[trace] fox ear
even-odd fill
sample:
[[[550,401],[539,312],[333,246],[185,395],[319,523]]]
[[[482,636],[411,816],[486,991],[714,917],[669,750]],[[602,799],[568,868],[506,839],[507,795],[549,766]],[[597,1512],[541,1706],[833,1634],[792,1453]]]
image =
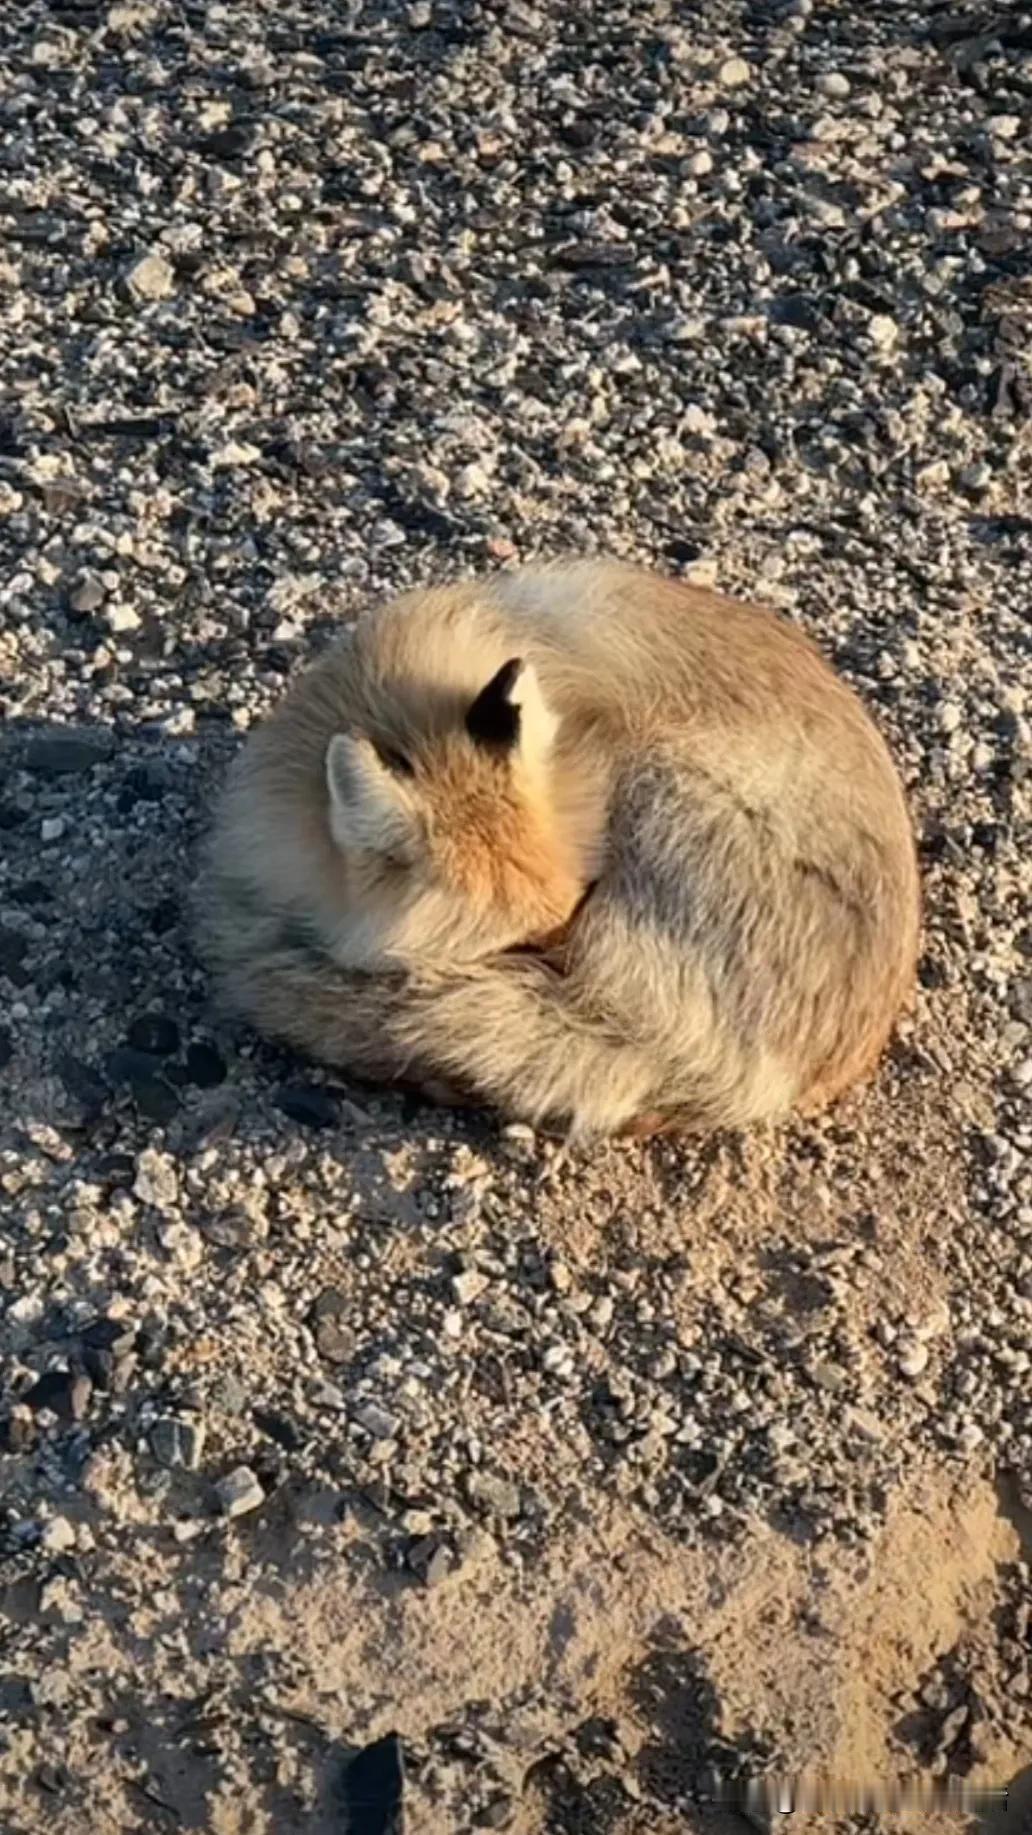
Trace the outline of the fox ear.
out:
[[[551,749],[558,723],[545,701],[533,666],[521,658],[512,658],[501,667],[472,702],[466,714],[466,729],[476,744],[501,754],[513,754],[531,766],[543,763]]]
[[[325,762],[331,833],[341,850],[372,853],[408,862],[415,858],[419,850],[420,828],[414,800],[403,778],[386,764],[368,738],[349,734],[336,734],[329,741]]]

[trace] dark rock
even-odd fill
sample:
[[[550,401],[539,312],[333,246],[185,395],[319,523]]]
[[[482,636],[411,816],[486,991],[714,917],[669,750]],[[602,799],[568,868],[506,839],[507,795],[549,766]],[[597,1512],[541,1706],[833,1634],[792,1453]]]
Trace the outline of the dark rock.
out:
[[[508,1794],[498,1793],[490,1798],[488,1802],[477,1812],[476,1821],[478,1826],[487,1829],[505,1829],[511,1823],[514,1811],[514,1801]]]
[[[219,1215],[202,1218],[199,1223],[200,1231],[208,1241],[222,1248],[240,1250],[248,1248],[254,1242],[255,1230],[253,1221],[243,1209],[231,1209]]]
[[[98,610],[103,604],[107,596],[107,590],[102,581],[96,574],[84,570],[69,591],[67,601],[68,612],[73,617],[85,618]]]
[[[224,1060],[214,1047],[201,1043],[190,1044],[186,1054],[185,1071],[187,1081],[196,1087],[204,1089],[214,1088],[225,1080],[227,1072]]]
[[[252,151],[257,143],[258,133],[254,124],[241,122],[230,124],[206,136],[198,144],[198,150],[209,159],[220,162],[239,160]]]
[[[34,1411],[48,1410],[67,1422],[84,1420],[92,1394],[92,1381],[84,1374],[77,1375],[68,1370],[52,1370],[43,1374],[20,1399]]]
[[[63,1793],[68,1783],[68,1774],[62,1766],[43,1761],[37,1768],[34,1775],[36,1783],[40,1790],[51,1795],[58,1795]]]
[[[279,1445],[289,1452],[297,1451],[303,1444],[303,1437],[297,1426],[290,1418],[271,1410],[255,1409],[253,1413],[254,1422],[261,1432],[265,1433]]]
[[[307,1126],[323,1129],[339,1126],[341,1112],[339,1102],[323,1089],[307,1086],[282,1086],[274,1097],[275,1105],[291,1119]]]
[[[356,1343],[355,1334],[344,1322],[348,1309],[346,1298],[335,1289],[329,1288],[321,1294],[312,1308],[311,1324],[317,1347],[321,1355],[330,1363],[341,1364],[349,1361],[354,1354]]]
[[[30,908],[53,903],[55,896],[54,887],[47,882],[38,878],[31,878],[22,882],[12,889],[11,896],[13,902],[21,906]]]
[[[342,1782],[342,1794],[346,1828],[354,1835],[404,1835],[404,1755],[400,1737],[395,1733],[391,1733],[358,1751],[347,1766]]]
[[[64,1087],[81,1105],[87,1117],[94,1117],[103,1111],[110,1098],[110,1088],[99,1072],[82,1060],[66,1054],[59,1059],[57,1066],[58,1075]]]
[[[178,924],[180,917],[180,908],[177,900],[170,896],[159,901],[151,908],[149,918],[152,931],[157,936],[165,935]]]
[[[167,1416],[155,1421],[150,1430],[149,1438],[152,1452],[159,1463],[170,1469],[197,1470],[200,1464],[205,1438],[204,1423],[187,1418]]]
[[[437,1534],[430,1534],[418,1538],[407,1547],[404,1558],[407,1568],[419,1578],[427,1589],[431,1589],[446,1580],[453,1571],[456,1565],[454,1551],[446,1538]]]
[[[14,1048],[10,1032],[7,1028],[0,1026],[0,1070],[10,1063],[14,1054]]]
[[[136,1341],[136,1327],[127,1321],[105,1317],[99,1317],[86,1326],[79,1334],[82,1344],[90,1349],[107,1351],[118,1356],[133,1349]]]
[[[139,1015],[130,1025],[127,1035],[128,1044],[133,1050],[159,1057],[171,1056],[178,1050],[180,1037],[177,1025],[168,1016],[158,1013]]]
[[[110,728],[99,726],[94,727],[55,729],[49,732],[36,735],[28,742],[25,752],[26,768],[41,774],[52,776],[86,771],[110,758],[115,750],[115,737]]]
[[[24,986],[29,978],[23,967],[24,959],[28,946],[28,941],[20,932],[8,927],[0,927],[0,976],[5,976],[17,986]]]
[[[819,329],[821,322],[821,313],[817,302],[804,294],[785,294],[773,301],[770,308],[770,316],[775,323],[789,327],[813,332]]]

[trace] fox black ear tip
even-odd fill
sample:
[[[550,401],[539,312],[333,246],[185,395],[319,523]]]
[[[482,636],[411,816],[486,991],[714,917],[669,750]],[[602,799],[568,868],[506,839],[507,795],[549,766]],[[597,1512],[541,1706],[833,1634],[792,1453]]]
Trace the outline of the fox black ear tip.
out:
[[[513,691],[524,668],[522,657],[514,657],[505,662],[475,698],[466,715],[466,729],[476,743],[498,749],[510,749],[518,741],[520,726],[520,707],[513,697]]]
[[[496,687],[500,696],[505,699],[509,699],[512,691],[524,670],[525,664],[523,657],[517,656],[510,659],[504,663],[489,686]]]

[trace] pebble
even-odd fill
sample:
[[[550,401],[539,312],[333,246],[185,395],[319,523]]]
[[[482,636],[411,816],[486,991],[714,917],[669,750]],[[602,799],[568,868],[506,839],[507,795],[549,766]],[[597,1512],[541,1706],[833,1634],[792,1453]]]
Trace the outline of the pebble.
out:
[[[895,320],[887,315],[874,313],[868,321],[868,334],[875,347],[884,352],[893,348],[898,340],[899,328]]]
[[[177,1209],[179,1198],[179,1176],[175,1162],[169,1154],[157,1148],[146,1148],[137,1158],[133,1190],[135,1195],[142,1202],[156,1209],[167,1212]]]
[[[341,1119],[341,1109],[339,1101],[327,1091],[313,1086],[283,1086],[277,1092],[274,1098],[275,1105],[291,1119],[305,1126],[320,1129],[337,1128]]]
[[[126,272],[126,283],[131,294],[142,304],[163,300],[171,296],[175,290],[175,272],[168,260],[159,253],[148,253],[137,259]]]
[[[378,1440],[392,1440],[398,1432],[399,1422],[395,1415],[375,1401],[360,1404],[353,1411],[354,1418],[360,1427]]]
[[[204,1421],[170,1416],[159,1418],[152,1426],[149,1435],[152,1452],[159,1462],[169,1468],[181,1468],[194,1472],[199,1468],[205,1440]]]
[[[469,1305],[483,1294],[490,1285],[489,1277],[478,1270],[468,1269],[452,1278],[451,1284],[452,1292],[460,1305]]]
[[[816,86],[820,94],[830,99],[840,100],[849,97],[852,91],[852,87],[847,77],[842,72],[832,71],[823,73],[818,77]]]
[[[76,1530],[70,1521],[61,1515],[53,1518],[45,1525],[40,1538],[40,1545],[47,1552],[53,1554],[65,1553],[76,1546]]]
[[[249,1466],[241,1465],[216,1482],[215,1490],[220,1510],[225,1517],[232,1519],[248,1514],[261,1507],[265,1500],[265,1492],[255,1472]]]
[[[84,617],[98,610],[104,603],[107,597],[107,588],[99,575],[87,571],[80,574],[76,582],[69,591],[68,604],[71,612]]]
[[[910,1379],[915,1379],[921,1376],[928,1366],[930,1353],[927,1344],[914,1337],[901,1337],[897,1345],[897,1367],[902,1375]]]
[[[28,769],[42,775],[53,776],[85,772],[111,758],[115,748],[114,733],[108,728],[99,726],[92,728],[67,728],[33,736],[26,747],[25,762]]]
[[[750,66],[745,60],[737,56],[732,56],[724,61],[718,68],[718,80],[722,86],[729,89],[741,87],[750,81],[752,73]]]
[[[466,1480],[467,1494],[472,1502],[490,1514],[506,1519],[516,1518],[521,1512],[521,1495],[518,1486],[508,1480],[480,1471],[474,1471]]]
[[[455,1568],[454,1553],[449,1543],[444,1537],[434,1534],[430,1534],[418,1538],[409,1545],[405,1553],[405,1565],[421,1580],[427,1589],[432,1589],[448,1578]]]

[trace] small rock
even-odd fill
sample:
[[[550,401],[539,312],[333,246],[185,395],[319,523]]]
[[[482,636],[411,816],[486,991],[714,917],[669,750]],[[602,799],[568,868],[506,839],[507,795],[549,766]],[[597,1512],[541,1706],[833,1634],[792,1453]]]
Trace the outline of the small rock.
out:
[[[100,1317],[83,1328],[79,1335],[82,1344],[90,1349],[110,1351],[116,1355],[124,1354],[134,1348],[136,1337],[136,1327],[129,1321],[107,1317]]]
[[[142,622],[140,615],[133,607],[123,602],[116,602],[106,606],[103,615],[104,622],[112,635],[122,635],[139,629]]]
[[[405,1551],[405,1562],[410,1571],[419,1577],[429,1590],[442,1583],[453,1571],[455,1564],[453,1551],[445,1538],[436,1534],[429,1534],[418,1538]]]
[[[68,608],[71,614],[81,617],[87,617],[102,606],[107,596],[107,589],[99,575],[85,571],[79,575],[78,579],[68,594]]]
[[[226,1413],[232,1415],[239,1415],[244,1411],[250,1398],[244,1384],[231,1374],[226,1374],[217,1381],[212,1392],[212,1403]]]
[[[714,164],[712,154],[704,147],[689,157],[686,163],[686,169],[691,176],[699,177],[707,175],[712,172]]]
[[[847,1428],[855,1432],[858,1436],[872,1444],[879,1444],[884,1438],[884,1430],[878,1419],[871,1411],[855,1406],[846,1409],[844,1418]]]
[[[521,1508],[521,1499],[518,1487],[505,1479],[483,1472],[477,1471],[470,1474],[466,1482],[466,1488],[470,1501],[490,1514],[508,1520],[519,1516]]]
[[[897,1366],[901,1374],[912,1380],[923,1374],[929,1362],[929,1351],[927,1345],[915,1338],[904,1336],[899,1340]]]
[[[195,1471],[199,1468],[205,1439],[204,1421],[169,1416],[160,1418],[151,1427],[149,1437],[152,1452],[159,1463],[171,1469],[179,1468]]]
[[[136,1161],[136,1174],[133,1186],[134,1194],[141,1202],[159,1210],[167,1211],[175,1209],[179,1196],[179,1180],[176,1166],[170,1155],[154,1148],[149,1148],[141,1152]]]
[[[250,1467],[241,1465],[217,1482],[215,1489],[220,1509],[227,1518],[232,1519],[249,1513],[259,1508],[265,1501],[265,1493],[255,1473]]]
[[[275,1105],[291,1119],[303,1125],[323,1129],[339,1126],[341,1113],[339,1101],[325,1090],[316,1087],[300,1086],[282,1086],[274,1098]]]
[[[175,291],[175,276],[173,268],[164,256],[158,253],[150,253],[139,258],[126,272],[125,279],[130,293],[140,303],[149,303],[167,298]]]
[[[819,93],[830,99],[846,99],[851,93],[851,85],[848,78],[842,73],[835,71],[823,73],[818,77],[816,87]]]
[[[57,729],[30,738],[24,754],[27,769],[49,776],[84,772],[112,757],[115,746],[114,734],[108,727],[92,727]]]
[[[356,1345],[356,1334],[343,1322],[348,1312],[348,1305],[344,1296],[335,1289],[329,1288],[320,1295],[312,1310],[311,1324],[317,1348],[321,1356],[331,1363],[341,1364],[350,1360],[354,1354]]]
[[[178,1049],[180,1036],[178,1027],[173,1020],[160,1013],[152,1013],[138,1016],[128,1028],[127,1041],[132,1050],[160,1058],[173,1055]]]
[[[479,1811],[476,1818],[477,1826],[486,1829],[503,1830],[509,1826],[514,1815],[514,1801],[512,1797],[502,1792],[491,1797]]]
[[[452,1292],[460,1305],[468,1305],[484,1293],[490,1284],[489,1277],[475,1269],[468,1269],[453,1277],[451,1284]]]
[[[47,1523],[40,1538],[40,1546],[49,1553],[57,1554],[66,1552],[76,1545],[76,1532],[72,1524],[64,1516],[57,1516]]]
[[[40,825],[40,838],[43,842],[47,843],[61,839],[65,832],[65,821],[60,815],[43,819]]]
[[[867,328],[870,339],[878,350],[888,351],[896,344],[899,334],[897,322],[890,316],[885,314],[874,314],[869,318]]]
[[[721,64],[717,73],[719,83],[726,88],[737,88],[749,82],[751,77],[751,70],[749,64],[739,56],[732,56]]]
[[[940,729],[947,734],[955,733],[961,726],[963,721],[963,710],[956,702],[946,701],[940,705],[938,717]]]
[[[395,1415],[374,1400],[360,1405],[354,1412],[354,1420],[367,1432],[375,1438],[381,1440],[393,1439],[397,1434],[399,1423]]]

